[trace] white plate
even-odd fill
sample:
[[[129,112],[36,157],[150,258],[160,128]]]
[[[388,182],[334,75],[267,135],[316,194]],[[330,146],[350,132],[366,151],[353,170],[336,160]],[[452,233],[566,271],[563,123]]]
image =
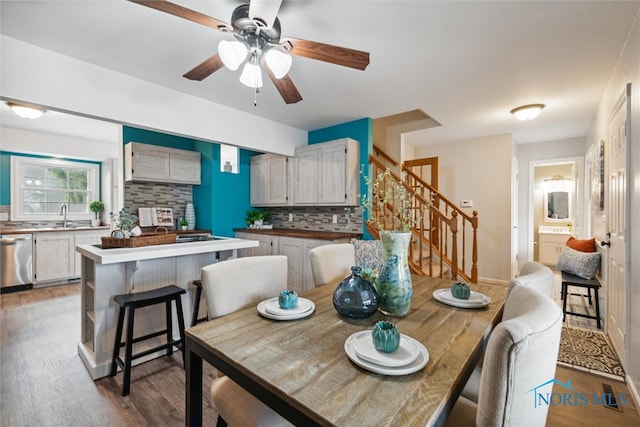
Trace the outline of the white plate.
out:
[[[414,361],[404,366],[398,367],[388,367],[369,362],[359,357],[356,353],[354,344],[361,334],[370,334],[370,331],[361,331],[351,335],[345,342],[344,347],[346,353],[350,360],[357,365],[372,372],[385,375],[397,376],[410,374],[421,370],[427,363],[429,359],[429,355],[427,349],[419,342],[409,337],[406,338],[414,341],[419,352]]]
[[[487,306],[491,301],[490,297],[478,292],[472,291],[471,290],[469,299],[463,299],[455,298],[451,293],[450,288],[438,289],[433,292],[434,299],[443,303],[457,307],[464,308],[481,308]]]
[[[398,367],[405,366],[411,363],[417,358],[420,353],[418,347],[412,338],[402,334],[400,336],[399,348],[395,351],[391,353],[385,353],[377,350],[374,345],[371,331],[367,333],[359,334],[354,340],[353,344],[357,356],[366,361],[387,367]]]
[[[280,307],[279,302],[279,298],[275,297],[267,300],[265,300],[265,311],[271,314],[280,316],[304,313],[312,309],[313,305],[312,301],[304,298],[298,298],[298,305],[291,309],[284,309]]]
[[[278,315],[270,313],[266,310],[266,302],[270,300],[264,300],[258,304],[257,309],[258,313],[262,316],[270,319],[277,320],[294,320],[303,318],[309,316],[314,312],[315,308],[315,304],[309,300],[311,304],[311,308],[307,311],[301,313],[297,313],[284,315]]]

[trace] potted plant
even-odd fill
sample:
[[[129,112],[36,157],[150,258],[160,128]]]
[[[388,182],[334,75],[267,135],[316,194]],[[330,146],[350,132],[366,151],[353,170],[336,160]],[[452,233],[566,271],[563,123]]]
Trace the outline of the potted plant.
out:
[[[99,214],[104,210],[104,203],[99,200],[95,200],[90,202],[88,206],[90,211],[95,213],[95,218],[91,220],[91,224],[94,228],[95,227],[99,226],[101,221],[100,220]]]
[[[247,211],[245,221],[248,226],[254,228],[261,228],[264,222],[268,222],[272,216],[269,212],[259,209],[255,209]]]
[[[182,230],[187,230],[188,224],[188,220],[186,218],[182,218],[181,222],[180,220],[180,225]]]

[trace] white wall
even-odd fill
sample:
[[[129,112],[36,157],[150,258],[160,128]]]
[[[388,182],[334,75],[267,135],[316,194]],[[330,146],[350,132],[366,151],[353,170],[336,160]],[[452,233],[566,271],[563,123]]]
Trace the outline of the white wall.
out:
[[[104,141],[80,138],[64,135],[30,131],[29,130],[0,127],[0,149],[4,151],[71,158],[75,159],[97,161],[102,161],[109,158],[120,158],[122,149],[119,143],[108,142]]]
[[[585,143],[585,152],[599,141],[607,139],[607,122],[616,102],[622,93],[627,83],[631,83],[630,139],[631,137],[630,152],[627,164],[628,166],[629,210],[627,214],[630,221],[626,234],[626,238],[629,243],[627,256],[628,262],[627,268],[629,283],[627,303],[627,309],[628,317],[627,321],[628,345],[626,358],[627,362],[626,370],[629,388],[635,396],[636,405],[640,405],[640,337],[640,278],[640,214],[640,14],[637,14],[636,20],[606,89],[600,102],[597,114],[592,124]]]
[[[1,46],[2,75],[0,82],[1,96],[6,99],[37,104],[50,109],[78,114],[142,128],[206,141],[219,142],[259,151],[293,155],[296,146],[307,145],[307,132],[233,109],[97,66],[7,37],[3,35],[0,40]]]
[[[468,209],[469,215],[476,209],[479,217],[478,248],[478,269],[480,278],[494,280],[510,280],[511,271],[511,185],[512,135],[497,135],[451,143],[432,145],[416,148],[416,158],[438,156],[439,160],[439,190],[453,202],[459,204],[461,200],[473,200],[473,207]]]

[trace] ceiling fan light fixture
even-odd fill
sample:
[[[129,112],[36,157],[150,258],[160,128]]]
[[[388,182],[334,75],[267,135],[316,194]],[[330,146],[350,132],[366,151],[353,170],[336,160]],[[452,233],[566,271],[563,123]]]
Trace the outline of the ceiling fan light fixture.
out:
[[[218,46],[218,52],[223,63],[227,68],[233,71],[237,70],[247,56],[248,50],[244,43],[237,41],[230,41],[222,40]]]
[[[524,121],[533,119],[537,117],[545,106],[544,104],[530,104],[515,108],[510,112],[518,119]]]
[[[257,89],[263,86],[261,71],[259,65],[255,64],[250,61],[246,63],[239,79],[242,84],[249,87]]]
[[[15,114],[23,118],[28,119],[37,119],[43,116],[46,110],[40,109],[35,107],[27,106],[10,102],[7,103],[7,104]]]
[[[286,75],[291,68],[292,62],[292,57],[288,54],[275,49],[271,49],[266,53],[265,58],[267,65],[273,73],[276,79],[280,79]]]

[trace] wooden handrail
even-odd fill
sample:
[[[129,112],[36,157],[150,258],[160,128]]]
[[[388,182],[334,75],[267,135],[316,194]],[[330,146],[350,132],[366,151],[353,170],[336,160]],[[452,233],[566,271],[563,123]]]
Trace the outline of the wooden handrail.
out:
[[[378,146],[375,144],[373,144],[373,150],[376,154],[377,155],[383,158],[394,166],[398,166],[399,165],[398,161],[393,158]]]
[[[470,215],[464,211],[410,170],[406,169],[402,166],[402,178],[390,170],[390,177],[405,187],[411,195],[410,208],[414,216],[414,226],[412,230],[412,241],[409,252],[409,266],[415,273],[441,277],[449,276],[452,280],[462,280],[472,283],[478,283],[477,255],[477,240],[478,214],[476,210]],[[391,204],[385,204],[382,211],[370,212],[383,227],[391,226],[390,222],[396,221],[399,215]],[[369,155],[369,162],[372,166],[372,181],[379,174],[385,173],[387,167],[376,156]],[[378,193],[371,196],[384,199],[384,192],[388,190],[386,185],[378,186]],[[371,223],[367,223],[367,229],[374,237],[380,235]],[[472,262],[467,266],[468,256]],[[377,209],[374,203],[373,209]]]

